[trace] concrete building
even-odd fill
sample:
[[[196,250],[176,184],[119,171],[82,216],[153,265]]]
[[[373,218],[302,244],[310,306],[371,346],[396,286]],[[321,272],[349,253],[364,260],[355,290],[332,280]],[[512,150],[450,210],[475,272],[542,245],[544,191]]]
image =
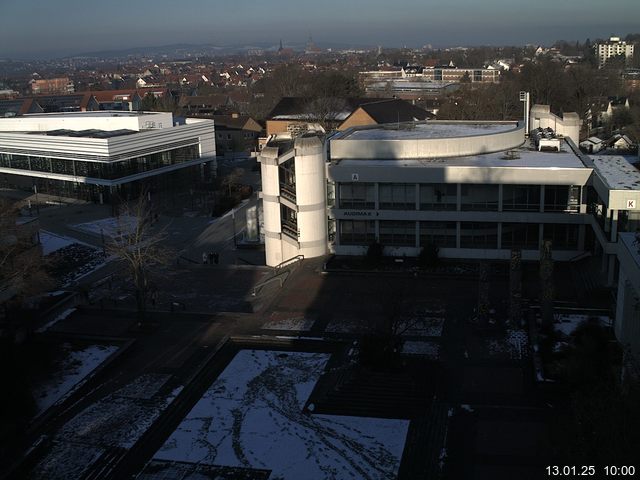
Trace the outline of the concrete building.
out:
[[[539,128],[544,129],[551,128],[557,135],[569,138],[577,145],[580,141],[580,131],[582,123],[578,114],[574,112],[564,113],[562,117],[556,115],[551,112],[549,105],[542,105],[536,104],[531,107],[529,118],[529,132]]]
[[[598,61],[599,68],[602,68],[606,63],[608,59],[614,57],[622,55],[625,57],[625,62],[628,63],[633,58],[634,52],[634,44],[621,41],[619,37],[610,37],[609,41],[595,44],[596,54]]]
[[[44,94],[65,94],[74,92],[74,83],[67,77],[58,77],[60,78],[42,79],[37,79],[31,80],[29,84],[31,93],[35,95]]]
[[[51,114],[42,113],[0,119],[0,184],[65,197],[79,198],[100,202],[107,201],[114,194],[124,197],[135,195],[143,185],[155,190],[171,189],[213,176],[215,171],[215,134],[213,120],[187,119],[179,122],[169,113],[95,111]]]
[[[620,268],[619,273],[614,330],[616,337],[623,347],[625,352],[625,358],[624,365],[628,373],[640,379],[640,255],[636,233],[620,233],[618,256]]]
[[[364,255],[372,242],[380,241],[387,256],[416,256],[425,245],[436,244],[443,258],[508,259],[512,249],[520,249],[524,260],[537,260],[543,240],[552,240],[554,259],[567,261],[589,254],[599,256],[610,283],[614,282],[617,271],[617,234],[640,228],[640,173],[619,156],[591,157],[581,154],[572,139],[573,134],[555,137],[561,151],[539,151],[532,138],[526,138],[524,125],[513,122],[428,122],[353,128],[331,136],[325,143],[311,134],[293,139],[285,135],[272,137],[259,157],[262,167],[264,223],[267,264],[274,266],[297,255],[312,257],[332,252],[341,255]]]

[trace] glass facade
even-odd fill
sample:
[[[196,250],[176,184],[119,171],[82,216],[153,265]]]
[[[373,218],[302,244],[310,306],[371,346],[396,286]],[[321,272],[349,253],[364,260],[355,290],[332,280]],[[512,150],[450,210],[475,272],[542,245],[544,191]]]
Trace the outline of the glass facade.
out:
[[[375,221],[355,220],[339,220],[340,240],[340,244],[345,245],[368,245],[372,243],[376,240],[375,231]]]
[[[540,185],[504,185],[503,188],[502,207],[503,211],[540,211]]]
[[[461,244],[461,248],[497,249],[497,234],[498,224],[489,222],[461,222],[460,240]]]
[[[420,210],[446,210],[455,211],[457,208],[457,184],[420,184],[419,188],[420,196]]]
[[[199,149],[197,145],[193,145],[157,153],[114,162],[93,162],[81,160],[74,160],[10,154],[0,154],[0,167],[43,172],[109,180],[113,180],[193,160],[199,158]]]
[[[416,184],[383,184],[379,184],[379,209],[410,210],[415,210],[416,204]]]
[[[54,196],[80,199],[97,203],[101,201],[107,202],[116,197],[123,199],[135,198],[144,187],[153,192],[167,192],[171,194],[184,194],[195,187],[210,190],[211,186],[205,186],[204,180],[213,176],[212,166],[206,165],[196,165],[126,183],[111,187],[85,183],[4,173],[0,173],[0,185],[4,187],[16,188],[26,191],[34,192],[34,185],[39,193],[44,193]]]
[[[399,246],[416,247],[416,238],[415,221],[379,221],[379,241],[384,246]]]
[[[498,211],[499,195],[499,190],[498,185],[474,184],[461,184],[461,209],[467,211]]]
[[[579,186],[573,186],[562,185],[558,186],[545,186],[544,211],[547,212],[579,212],[580,200],[580,194],[581,190]]]
[[[457,223],[452,221],[446,222],[422,221],[420,224],[420,246],[422,247],[431,244],[442,247],[456,248],[457,227]]]
[[[539,247],[539,224],[509,223],[502,223],[501,245],[503,249],[519,248],[520,249],[530,249],[537,250]]]
[[[339,204],[341,209],[375,209],[375,184],[371,183],[341,183],[339,187]]]
[[[544,224],[543,231],[543,236],[544,240],[551,240],[553,249],[560,250],[577,250],[578,246],[578,225],[558,224]]]

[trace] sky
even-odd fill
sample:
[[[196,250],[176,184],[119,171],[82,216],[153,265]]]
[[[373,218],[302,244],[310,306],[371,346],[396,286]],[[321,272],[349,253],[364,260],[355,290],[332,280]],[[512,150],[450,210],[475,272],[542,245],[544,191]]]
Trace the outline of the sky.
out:
[[[311,35],[318,45],[341,43],[357,46],[383,45],[389,47],[431,45],[435,47],[465,45],[515,45],[534,44],[549,45],[558,39],[581,40],[640,32],[640,0],[335,0],[104,0],[0,0],[0,58],[43,58],[90,52],[184,43],[223,45],[277,45],[281,37],[285,44],[303,44]]]

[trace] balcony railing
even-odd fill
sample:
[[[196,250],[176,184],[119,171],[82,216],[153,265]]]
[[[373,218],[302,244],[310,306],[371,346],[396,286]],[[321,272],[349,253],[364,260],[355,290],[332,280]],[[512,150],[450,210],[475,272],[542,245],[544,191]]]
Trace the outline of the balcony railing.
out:
[[[282,234],[283,233],[296,240],[297,240],[299,235],[298,230],[297,224],[292,222],[282,222],[281,226],[282,230]]]
[[[285,198],[295,203],[296,199],[296,192],[295,187],[294,185],[284,184],[280,184],[280,195]]]

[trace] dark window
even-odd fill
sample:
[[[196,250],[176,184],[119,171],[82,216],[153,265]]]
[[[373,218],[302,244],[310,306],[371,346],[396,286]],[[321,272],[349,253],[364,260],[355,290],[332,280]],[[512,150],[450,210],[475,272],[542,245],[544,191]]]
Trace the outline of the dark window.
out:
[[[339,186],[339,196],[340,208],[345,209],[371,209],[375,208],[375,186],[371,183],[341,183]]]
[[[379,226],[379,236],[381,244],[387,246],[406,246],[415,247],[415,222],[411,221],[380,221]]]
[[[345,245],[368,245],[372,243],[376,240],[375,233],[375,221],[347,220],[339,220],[340,234],[340,244]]]
[[[540,186],[536,185],[503,185],[503,211],[539,211],[540,207]]]
[[[416,189],[415,184],[383,184],[379,184],[379,209],[411,210],[415,210],[415,195]]]
[[[497,223],[481,222],[461,222],[461,248],[472,248],[493,249],[497,249]]]
[[[502,223],[502,248],[507,249],[515,248],[526,249],[533,249],[535,250],[539,248],[539,224],[509,223]]]
[[[578,225],[560,224],[544,224],[543,236],[545,240],[551,240],[552,244],[552,249],[561,250],[577,250],[578,246]]]
[[[457,210],[457,184],[420,184],[420,210]]]
[[[498,185],[475,184],[463,184],[461,187],[461,209],[469,211],[471,210],[480,211],[498,211],[498,201],[499,197],[498,190]]]
[[[456,222],[446,222],[422,221],[420,224],[420,246],[423,247],[430,244],[433,244],[439,247],[447,247],[456,248],[456,233],[457,229]]]
[[[548,212],[556,211],[563,212],[579,212],[580,200],[580,186],[569,186],[563,185],[561,186],[545,186],[545,200],[544,210]]]

